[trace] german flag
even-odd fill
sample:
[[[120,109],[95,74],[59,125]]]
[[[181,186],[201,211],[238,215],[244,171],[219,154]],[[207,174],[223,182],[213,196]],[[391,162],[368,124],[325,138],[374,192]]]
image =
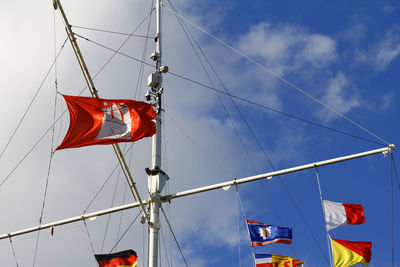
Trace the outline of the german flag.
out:
[[[95,257],[99,265],[99,267],[136,267],[137,265],[137,255],[135,251],[131,250],[125,250],[127,251],[123,251],[111,254],[101,254],[95,255]]]

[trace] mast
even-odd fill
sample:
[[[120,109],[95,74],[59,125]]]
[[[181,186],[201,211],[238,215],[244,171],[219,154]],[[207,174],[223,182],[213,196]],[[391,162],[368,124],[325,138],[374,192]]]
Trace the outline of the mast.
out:
[[[160,195],[165,185],[168,176],[161,170],[161,141],[162,131],[161,127],[162,95],[163,91],[162,84],[162,73],[167,72],[169,68],[161,65],[161,35],[161,9],[160,11],[161,0],[156,0],[156,36],[155,40],[156,44],[156,50],[152,53],[151,57],[156,63],[156,72],[152,74],[148,77],[148,86],[151,87],[146,96],[148,100],[153,99],[155,100],[155,104],[157,116],[156,121],[156,133],[152,138],[152,153],[151,170],[147,169],[148,179],[148,186],[150,205],[149,242],[148,267],[158,267],[158,254],[159,232],[160,227],[159,210],[161,204]]]

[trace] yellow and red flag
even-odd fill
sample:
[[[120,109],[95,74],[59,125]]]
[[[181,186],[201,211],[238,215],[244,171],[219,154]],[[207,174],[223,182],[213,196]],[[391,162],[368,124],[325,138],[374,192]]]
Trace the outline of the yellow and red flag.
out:
[[[103,254],[95,255],[95,257],[99,265],[99,267],[136,267],[137,265],[137,255],[135,251],[131,250],[125,250],[127,251],[123,251],[111,254]]]
[[[69,110],[70,118],[70,123],[68,131],[63,141],[57,150],[99,144],[110,144],[122,142],[129,142],[136,141],[144,137],[150,137],[156,133],[156,127],[154,121],[156,114],[151,104],[138,101],[122,99],[104,99],[87,97],[63,95]]]
[[[332,253],[333,255],[334,267],[345,267],[354,265],[360,263],[365,266],[370,262],[371,258],[371,250],[372,242],[357,241],[357,242],[353,241],[349,241],[336,239],[331,238]]]

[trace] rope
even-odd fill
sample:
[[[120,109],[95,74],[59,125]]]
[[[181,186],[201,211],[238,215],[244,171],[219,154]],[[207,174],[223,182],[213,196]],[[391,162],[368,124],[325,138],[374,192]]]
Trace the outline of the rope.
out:
[[[218,42],[231,49],[235,52],[249,61],[255,64],[259,67],[278,79],[287,84],[308,97],[315,101],[324,107],[330,110],[351,123],[378,139],[387,145],[390,143],[386,141],[357,123],[355,122],[345,115],[337,111],[332,107],[320,100],[313,96],[309,93],[294,84],[285,78],[274,72],[270,69],[253,59],[236,49],[231,46],[217,37],[208,32],[203,28],[186,18],[178,14],[166,7],[167,10],[174,13],[189,23],[193,26],[214,39]]]
[[[50,67],[41,83],[39,87],[36,91],[32,99],[24,113],[13,132],[11,136],[7,142],[0,155],[0,159],[2,157],[16,133],[24,119],[31,107],[41,89],[52,69],[58,57],[63,49],[68,38],[66,38],[56,57],[53,61]],[[3,182],[0,185],[1,186]]]
[[[125,33],[113,31],[101,29],[94,28],[88,27],[79,26],[75,25],[70,25],[70,26],[75,28],[89,30],[101,32],[110,33],[119,35],[123,35],[133,37],[139,37],[149,39],[155,38],[153,37],[145,36],[141,35],[137,35],[130,33]]]
[[[330,266],[334,267],[333,266],[332,257],[331,253],[330,240],[329,236],[328,227],[326,222],[326,218],[324,205],[321,188],[320,182],[319,175],[317,167],[315,167],[316,176],[318,185],[319,192],[321,203],[322,208],[323,212],[324,220],[325,224],[325,228],[327,236],[328,249],[329,253],[329,260]]]
[[[9,239],[12,250],[14,256],[15,262],[17,267],[19,267],[17,260],[16,254],[15,252],[15,248],[14,248],[11,236],[9,236]]]
[[[163,214],[169,228],[171,233],[172,234],[176,244],[179,250],[184,262],[187,267],[188,267],[188,264],[181,248],[178,242],[174,232],[165,213],[163,209],[162,205],[160,205],[160,208]]]

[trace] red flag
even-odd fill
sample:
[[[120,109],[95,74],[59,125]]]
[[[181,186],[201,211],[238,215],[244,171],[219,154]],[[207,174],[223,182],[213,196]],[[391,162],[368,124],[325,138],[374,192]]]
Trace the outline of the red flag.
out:
[[[154,121],[156,114],[151,104],[138,101],[121,99],[105,99],[86,97],[63,95],[69,110],[70,116],[70,123],[68,131],[63,141],[57,150],[98,144],[111,144],[121,142],[130,142],[138,140],[144,137],[149,137],[155,134],[156,128]]]
[[[123,251],[111,254],[105,254],[95,255],[96,260],[97,260],[99,267],[136,267],[137,265],[137,255],[135,251],[131,250],[125,250],[127,251]]]

